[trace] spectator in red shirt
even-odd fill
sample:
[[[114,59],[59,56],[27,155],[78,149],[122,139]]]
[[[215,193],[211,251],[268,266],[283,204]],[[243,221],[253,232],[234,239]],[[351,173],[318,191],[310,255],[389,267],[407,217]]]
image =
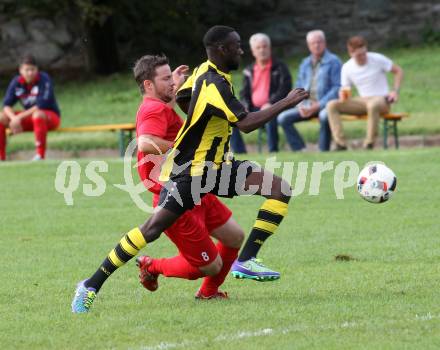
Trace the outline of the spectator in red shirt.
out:
[[[34,131],[35,137],[36,154],[32,160],[41,160],[45,158],[47,132],[57,128],[60,123],[60,113],[54,93],[53,86],[50,76],[46,73],[39,70],[35,58],[30,55],[26,55],[19,61],[19,74],[13,78],[9,85],[3,101],[3,109],[0,113],[0,160],[6,160],[6,128],[9,128],[14,135],[26,131]],[[20,102],[24,110],[14,110],[13,107],[18,102]]]
[[[252,53],[255,59],[254,63],[246,67],[243,72],[243,86],[240,92],[240,100],[249,112],[263,110],[287,96],[291,88],[291,76],[287,65],[272,56],[270,37],[262,33],[257,33],[250,37],[250,45]],[[278,152],[278,126],[276,117],[265,125],[267,136],[269,152]],[[246,149],[239,130],[234,127],[231,139],[231,147],[235,153],[246,153]]]

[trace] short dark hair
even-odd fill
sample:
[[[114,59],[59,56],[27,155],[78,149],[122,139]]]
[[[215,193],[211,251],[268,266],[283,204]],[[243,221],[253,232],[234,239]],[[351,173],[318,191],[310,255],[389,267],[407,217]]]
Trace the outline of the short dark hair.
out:
[[[349,38],[347,42],[347,48],[353,50],[355,50],[362,47],[366,47],[367,45],[367,43],[366,39],[361,36],[354,36],[350,38]]]
[[[26,64],[30,65],[37,66],[37,62],[34,56],[30,54],[25,54],[20,57],[18,62],[19,66]]]
[[[223,43],[229,34],[236,31],[234,28],[228,26],[220,25],[214,25],[216,26],[211,27],[205,34],[203,38],[203,43],[205,47],[206,48],[215,46],[219,44]]]
[[[169,64],[168,58],[164,55],[145,55],[138,59],[135,63],[133,70],[134,77],[139,87],[142,94],[146,93],[145,92],[143,82],[146,80],[153,80],[156,75],[156,68],[165,65]]]

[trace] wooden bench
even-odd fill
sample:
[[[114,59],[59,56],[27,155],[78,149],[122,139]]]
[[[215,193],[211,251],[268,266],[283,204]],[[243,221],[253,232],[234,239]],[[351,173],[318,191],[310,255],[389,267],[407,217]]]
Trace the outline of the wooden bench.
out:
[[[62,127],[52,131],[53,132],[63,132],[61,133],[75,132],[79,133],[84,132],[94,132],[111,131],[113,132],[118,131],[118,143],[120,156],[123,157],[125,153],[126,148],[128,144],[131,140],[133,132],[136,130],[136,125],[133,123],[128,123],[124,124],[115,124],[99,125],[95,125],[72,127]]]
[[[71,127],[63,127],[50,131],[51,132],[69,133],[70,132],[75,133],[90,132],[94,132],[111,131],[113,132],[118,131],[118,138],[119,152],[121,157],[123,157],[125,153],[126,148],[128,144],[131,140],[133,132],[136,130],[136,125],[133,123],[127,123],[125,124],[112,124],[94,125]]]
[[[405,113],[388,113],[381,116],[381,118],[383,121],[383,148],[386,149],[388,148],[388,134],[391,123],[392,132],[393,132],[395,148],[398,149],[399,147],[398,127],[397,123],[403,119],[409,117],[409,114]],[[366,115],[359,116],[342,114],[341,116],[343,121],[352,121],[367,120],[368,116]]]
[[[397,123],[403,119],[410,116],[406,113],[390,113],[382,115],[383,125],[383,145],[384,149],[388,149],[388,134],[391,126],[394,138],[395,148],[397,149],[399,148],[398,127]],[[363,115],[359,116],[342,114],[341,117],[343,121],[352,121],[367,120],[367,115]],[[262,149],[262,134],[265,128],[260,128],[258,132],[258,141],[257,139],[258,147],[258,152],[261,153]],[[319,118],[312,118],[310,121],[319,122]]]

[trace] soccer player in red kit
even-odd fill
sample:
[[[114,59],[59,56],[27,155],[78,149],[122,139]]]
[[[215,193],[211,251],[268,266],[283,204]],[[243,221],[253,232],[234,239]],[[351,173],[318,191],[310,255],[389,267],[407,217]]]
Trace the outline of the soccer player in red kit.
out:
[[[174,277],[192,280],[205,276],[202,286],[196,294],[197,299],[225,298],[228,294],[218,291],[237,256],[245,234],[233,218],[231,212],[216,196],[209,194],[202,199],[200,204],[184,214],[172,225],[165,232],[179,250],[179,254],[170,258],[154,259],[148,256],[142,256],[137,259],[142,284],[152,292],[158,288],[158,276]],[[181,66],[172,73],[167,58],[163,56],[144,56],[135,63],[134,75],[143,96],[143,100],[137,113],[136,130],[138,149],[138,172],[144,184],[153,194],[153,206],[157,205],[162,186],[158,181],[162,156],[172,147],[183,122],[170,105],[174,102],[175,93],[184,80],[184,73],[189,69],[185,66]],[[105,280],[119,267],[134,256],[145,242],[139,230],[134,229],[122,238],[117,246],[110,253],[92,277],[79,283],[72,304],[72,311],[76,313],[88,312],[95,297]],[[219,239],[216,246],[210,236]]]

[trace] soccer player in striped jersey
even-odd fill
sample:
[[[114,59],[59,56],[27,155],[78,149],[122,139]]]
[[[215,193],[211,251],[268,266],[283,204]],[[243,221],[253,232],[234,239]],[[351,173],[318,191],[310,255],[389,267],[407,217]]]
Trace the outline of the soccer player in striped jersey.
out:
[[[280,274],[263,265],[256,257],[262,245],[275,231],[286,214],[291,194],[290,186],[280,178],[248,161],[236,161],[229,151],[229,141],[233,125],[246,133],[255,130],[274,118],[282,111],[292,107],[308,97],[308,93],[302,89],[295,89],[285,98],[262,111],[248,112],[235,96],[232,85],[230,71],[237,69],[243,52],[241,48],[240,37],[234,29],[226,26],[213,26],[204,36],[204,45],[206,49],[208,60],[195,69],[192,75],[177,93],[177,103],[189,116],[177,137],[175,144],[162,169],[161,180],[168,181],[161,192],[160,203],[161,209],[140,228],[147,242],[156,239],[162,229],[169,225],[187,210],[191,209],[195,204],[194,198],[199,198],[208,193],[231,198],[238,195],[247,194],[249,189],[254,188],[254,194],[264,196],[266,200],[260,209],[255,223],[239,257],[232,267],[232,274],[238,278],[246,278],[262,281],[278,279]],[[268,188],[263,187],[269,182]]]

